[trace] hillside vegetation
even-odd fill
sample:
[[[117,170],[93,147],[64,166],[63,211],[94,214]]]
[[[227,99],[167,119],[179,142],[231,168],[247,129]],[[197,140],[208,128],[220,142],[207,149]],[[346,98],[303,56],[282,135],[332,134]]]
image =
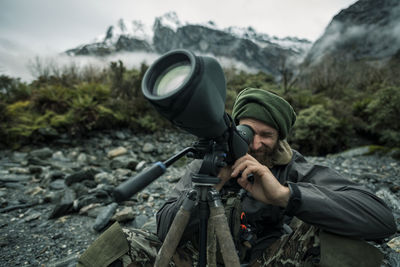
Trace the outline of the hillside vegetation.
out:
[[[152,132],[173,126],[156,112],[141,93],[141,80],[148,67],[143,63],[139,69],[128,69],[119,61],[110,63],[109,67],[102,69],[92,66],[81,68],[74,65],[61,68],[52,68],[40,65],[36,66],[37,78],[29,84],[5,75],[0,75],[0,142],[3,147],[16,148],[32,142],[46,141],[57,138],[61,135],[80,137],[91,131],[109,129],[128,128],[135,132]],[[272,91],[282,96],[292,104],[298,116],[295,127],[289,140],[293,147],[308,155],[321,155],[337,152],[353,146],[372,144],[400,148],[400,85],[399,80],[390,64],[385,67],[378,68],[362,62],[352,65],[341,66],[333,60],[327,60],[316,70],[310,71],[299,80],[287,83],[293,77],[284,77],[282,84],[276,83],[273,77],[261,72],[252,74],[237,70],[233,68],[225,69],[227,84],[226,111],[230,112],[236,96],[245,87],[255,87]]]

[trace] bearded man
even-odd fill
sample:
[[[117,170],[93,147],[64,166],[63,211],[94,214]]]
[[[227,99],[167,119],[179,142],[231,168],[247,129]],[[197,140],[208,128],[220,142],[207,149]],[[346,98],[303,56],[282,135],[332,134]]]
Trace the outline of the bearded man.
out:
[[[279,96],[261,89],[247,88],[238,95],[233,108],[232,116],[236,123],[250,126],[254,132],[254,137],[247,154],[221,170],[218,176],[222,181],[214,187],[219,191],[227,206],[225,209],[240,209],[241,219],[240,223],[246,231],[232,232],[241,262],[253,266],[312,266],[316,264],[323,266],[379,266],[383,255],[375,248],[362,240],[380,240],[395,233],[396,227],[392,213],[383,201],[360,185],[354,183],[327,167],[311,164],[298,152],[290,148],[286,139],[296,120],[295,112],[289,103]],[[191,176],[199,171],[202,161],[197,159],[188,166],[187,171],[175,188],[175,195],[164,204],[157,214],[157,235],[160,241],[164,240],[175,216],[192,186]],[[119,258],[126,264],[130,262],[138,263],[139,258],[142,265],[153,263],[156,252],[161,243],[153,236],[148,235],[144,238],[143,232],[129,233],[125,231],[130,247],[125,249],[126,255],[118,254],[113,259]],[[198,231],[198,207],[195,206],[183,235],[180,248],[174,256],[175,263],[190,266],[195,260]],[[233,197],[239,205],[231,205],[229,199],[237,188],[237,183],[243,189]],[[228,216],[230,227],[236,219]],[[253,175],[253,182],[248,179],[249,175]],[[234,215],[236,210],[226,212]]]
[[[250,126],[254,132],[254,137],[247,154],[236,161],[233,165],[222,169],[219,175],[221,182],[214,187],[224,196],[229,190],[229,186],[234,179],[245,191],[241,198],[241,206],[246,218],[246,225],[251,231],[253,238],[245,256],[241,256],[242,261],[260,266],[283,266],[283,260],[286,265],[301,265],[307,262],[326,261],[325,256],[320,253],[320,232],[323,232],[322,239],[327,243],[324,248],[328,248],[333,238],[345,239],[347,243],[354,239],[358,239],[356,246],[364,250],[362,258],[371,263],[372,253],[361,240],[379,240],[395,233],[396,227],[392,213],[383,201],[360,185],[354,183],[326,167],[308,163],[300,153],[291,149],[286,139],[296,120],[295,112],[289,103],[279,96],[261,89],[247,88],[238,95],[233,108],[232,116],[236,123]],[[167,202],[157,214],[158,236],[163,240],[187,190],[192,187],[190,177],[200,168],[200,162],[194,161],[186,174],[177,185],[179,196]],[[197,229],[196,212],[192,212],[191,222],[185,231],[183,239],[189,240],[191,236],[196,236]],[[296,230],[290,234],[284,234],[292,231],[284,224],[293,216],[297,217]],[[254,175],[254,181],[250,182],[248,178],[250,174]],[[354,251],[346,254],[354,257]],[[338,262],[334,266],[345,266]],[[335,248],[336,252],[341,253]]]

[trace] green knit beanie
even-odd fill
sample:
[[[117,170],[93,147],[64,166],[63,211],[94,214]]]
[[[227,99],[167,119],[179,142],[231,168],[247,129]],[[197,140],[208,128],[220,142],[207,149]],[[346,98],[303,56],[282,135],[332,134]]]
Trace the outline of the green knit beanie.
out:
[[[296,115],[291,105],[282,98],[265,90],[252,88],[247,88],[240,92],[236,99],[232,112],[232,116],[237,124],[241,118],[252,118],[261,121],[277,130],[279,134],[279,139],[285,139],[289,133],[296,120]]]

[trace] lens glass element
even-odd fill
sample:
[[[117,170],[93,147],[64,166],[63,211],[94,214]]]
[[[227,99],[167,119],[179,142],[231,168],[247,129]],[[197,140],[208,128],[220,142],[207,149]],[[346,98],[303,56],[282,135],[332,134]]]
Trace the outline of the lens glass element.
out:
[[[191,64],[187,61],[182,61],[184,62],[179,62],[172,65],[162,72],[160,76],[156,80],[153,93],[158,96],[162,96],[167,94],[177,89],[186,81],[189,76],[191,72]]]

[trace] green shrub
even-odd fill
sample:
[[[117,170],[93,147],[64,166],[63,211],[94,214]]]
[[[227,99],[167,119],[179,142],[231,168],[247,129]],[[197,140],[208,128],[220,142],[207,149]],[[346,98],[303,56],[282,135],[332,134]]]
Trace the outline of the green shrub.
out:
[[[29,138],[33,132],[39,128],[36,122],[36,118],[37,114],[32,111],[30,101],[18,101],[14,103],[9,105],[8,105],[5,111],[5,116],[8,119],[2,123],[4,128],[3,127],[6,138],[2,141],[5,143],[15,144],[18,143],[23,142]]]
[[[321,155],[339,150],[343,144],[342,136],[347,133],[341,130],[341,122],[333,116],[332,113],[321,105],[315,105],[299,112],[295,126],[290,140],[294,148],[306,154],[317,155]]]
[[[70,90],[71,94],[75,97],[80,97],[78,96],[86,95],[90,96],[96,101],[104,102],[108,100],[110,100],[109,99],[111,95],[111,89],[107,86],[103,84],[95,83],[88,83],[84,82],[79,84],[72,90]]]
[[[0,99],[2,99],[6,102],[11,103],[17,101],[28,100],[31,94],[31,88],[26,84],[22,82],[21,82],[19,78],[15,79],[10,77],[6,75],[0,75]]]
[[[400,145],[400,89],[399,87],[386,87],[376,92],[373,97],[371,101],[366,105],[365,111],[368,116],[368,128],[372,133],[377,135],[382,143],[392,147],[396,146],[399,147]]]
[[[35,110],[37,110],[42,113],[46,113],[46,110],[50,110],[59,113],[63,113],[67,111],[69,107],[69,102],[72,98],[71,89],[60,85],[55,85],[51,86],[47,85],[37,89],[33,91],[32,98],[32,104]]]

